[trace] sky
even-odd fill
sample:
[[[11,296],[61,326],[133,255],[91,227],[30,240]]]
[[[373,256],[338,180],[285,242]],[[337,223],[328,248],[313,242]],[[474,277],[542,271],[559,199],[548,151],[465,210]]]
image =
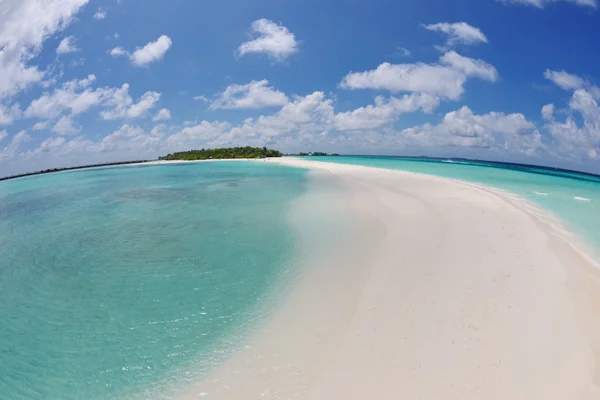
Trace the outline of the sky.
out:
[[[321,151],[356,154],[462,157],[545,165],[600,173],[600,53],[597,39],[600,35],[599,0],[308,0],[296,1],[248,0],[0,0],[0,176],[51,168],[125,160],[152,159],[175,151],[240,145],[265,146],[286,152]]]

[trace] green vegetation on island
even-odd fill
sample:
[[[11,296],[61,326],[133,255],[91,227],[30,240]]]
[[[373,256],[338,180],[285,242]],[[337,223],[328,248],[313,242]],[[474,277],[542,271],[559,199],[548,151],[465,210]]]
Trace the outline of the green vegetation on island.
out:
[[[320,152],[313,152],[309,153],[302,152],[295,154],[291,154],[289,155],[296,156],[318,156],[316,157],[323,156],[338,156],[340,155],[336,153],[328,154],[330,153]]]
[[[173,153],[159,158],[159,160],[196,160],[219,159],[251,159],[273,157],[281,157],[282,153],[276,150],[269,149],[265,147],[247,147],[221,148],[194,150]]]

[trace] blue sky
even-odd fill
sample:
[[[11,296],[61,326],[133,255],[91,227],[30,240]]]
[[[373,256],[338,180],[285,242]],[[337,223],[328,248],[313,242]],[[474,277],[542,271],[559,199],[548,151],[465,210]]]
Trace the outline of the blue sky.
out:
[[[1,0],[0,11],[0,175],[56,167],[119,160],[152,158],[174,151],[206,147],[238,145],[264,145],[286,151],[326,151],[359,154],[458,156],[541,164],[600,172],[600,95],[598,38],[600,34],[600,12],[597,0],[415,0],[353,1],[309,0],[295,2],[224,0],[219,1],[49,0]]]

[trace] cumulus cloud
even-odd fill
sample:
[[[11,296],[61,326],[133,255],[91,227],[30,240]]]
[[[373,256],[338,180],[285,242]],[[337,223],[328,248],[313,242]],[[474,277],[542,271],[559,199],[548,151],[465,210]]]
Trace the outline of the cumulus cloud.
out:
[[[588,156],[599,150],[600,150],[600,108],[597,101],[591,93],[584,89],[576,89],[569,103],[569,109],[570,115],[567,116],[565,122],[561,122],[554,119],[549,120],[546,127],[557,143],[556,152],[576,158]],[[580,126],[573,117],[573,113],[579,115],[583,122]],[[590,153],[590,149],[595,151]]]
[[[114,57],[127,56],[134,66],[144,66],[163,59],[166,53],[172,45],[172,41],[170,37],[166,35],[161,35],[156,41],[150,42],[143,47],[139,47],[132,53],[130,53],[122,47],[115,47],[108,53]]]
[[[50,124],[50,121],[40,121],[36,123],[35,123],[31,129],[35,131],[47,129]]]
[[[7,131],[5,130],[1,131],[0,132],[0,142],[2,142],[7,136]]]
[[[28,64],[39,54],[44,40],[67,27],[79,11],[90,0],[3,0],[2,5],[2,23],[0,23],[0,82],[0,100],[12,95],[34,83],[40,82],[46,74],[36,66]]]
[[[160,135],[145,132],[141,127],[126,124],[104,138],[92,148],[95,151],[105,152],[106,151],[123,151],[135,149],[146,149],[150,148],[160,140]]]
[[[51,93],[47,92],[38,98],[32,101],[24,113],[24,116],[28,118],[55,118],[68,109],[72,115],[80,114],[101,103],[112,93],[112,90],[104,88],[92,89],[88,87],[96,80],[95,75],[91,74],[85,78],[73,80],[63,83],[62,87],[56,89]]]
[[[443,147],[448,146],[478,148],[491,148],[498,143],[494,134],[501,134],[505,142],[500,145],[507,149],[526,154],[533,154],[542,147],[540,134],[535,130],[535,125],[529,121],[521,114],[508,114],[493,112],[482,115],[475,115],[468,107],[464,106],[458,110],[447,113],[440,124],[435,125],[429,124],[403,130],[401,136],[419,146]]]
[[[436,64],[417,63],[413,64],[397,64],[383,63],[374,70],[362,72],[352,72],[345,76],[340,85],[343,89],[370,89],[387,90],[393,92],[421,92],[449,99],[458,99],[464,91],[464,84],[470,78],[479,78],[483,80],[494,82],[498,80],[498,72],[493,66],[483,61],[462,56],[453,51],[444,54]]]
[[[273,59],[280,62],[298,51],[298,44],[293,33],[292,33],[284,26],[263,18],[253,22],[251,26],[253,33],[258,36],[254,39],[243,43],[238,47],[238,55],[241,56],[251,53],[262,53],[266,54]]]
[[[183,128],[172,126],[159,125],[149,131],[127,124],[96,142],[80,136],[62,143],[54,149],[43,151],[63,157],[79,154],[128,154],[132,157],[146,157],[154,152],[173,151],[204,147],[239,144],[285,146],[302,144],[309,147],[328,145],[342,146],[346,143],[360,144],[363,148],[376,147],[380,149],[413,146],[439,148],[479,148],[531,155],[536,154],[543,146],[540,135],[533,124],[521,114],[508,114],[493,112],[477,116],[467,106],[446,114],[438,125],[426,124],[403,130],[396,130],[394,124],[404,113],[419,112],[431,113],[437,108],[440,99],[427,93],[412,93],[397,97],[377,97],[374,103],[348,111],[336,112],[333,100],[318,91],[307,95],[295,97],[274,113],[247,119],[237,124],[225,121],[187,122]]]
[[[81,114],[95,107],[106,108],[100,114],[103,119],[107,120],[140,118],[146,115],[148,111],[154,107],[160,98],[160,93],[148,91],[135,103],[129,93],[129,84],[125,84],[118,88],[105,87],[95,88],[90,87],[97,78],[92,74],[82,79],[77,79],[65,82],[60,88],[56,88],[53,92],[47,92],[31,102],[23,115],[28,118],[53,119],[58,117],[65,113],[69,113],[71,117]]]
[[[160,98],[161,94],[153,91],[149,91],[145,93],[135,103],[129,93],[129,84],[123,84],[121,88],[115,90],[110,98],[106,102],[107,106],[112,107],[112,110],[101,111],[101,117],[106,120],[125,119],[132,119],[142,117],[151,109],[156,105]]]
[[[14,104],[9,107],[0,104],[0,125],[9,125],[13,123],[16,119],[20,118],[22,113],[19,104]]]
[[[78,133],[81,129],[81,127],[76,127],[73,120],[70,116],[62,116],[52,128],[52,131],[60,135],[72,135]]]
[[[233,84],[227,87],[223,93],[210,106],[211,109],[250,109],[279,106],[282,106],[288,103],[289,99],[283,92],[276,90],[269,86],[269,82],[265,79],[260,81],[251,81],[250,83],[242,85],[237,84]]]
[[[169,110],[165,108],[161,108],[153,118],[153,121],[157,121],[170,120],[171,118],[171,114]]]
[[[135,66],[142,66],[157,61],[162,60],[172,44],[172,40],[167,35],[161,35],[155,42],[151,42],[140,48],[136,49],[130,57],[130,59]]]
[[[412,94],[410,95],[405,95],[401,98],[391,98],[387,100],[380,96],[375,99],[375,104],[361,107],[351,111],[338,113],[335,116],[333,124],[335,129],[342,131],[346,131],[374,129],[396,121],[401,114],[413,112],[420,110],[427,113],[431,113],[439,104],[439,99],[433,96],[426,94]]]
[[[165,142],[168,147],[174,150],[195,147],[200,143],[205,143],[209,140],[214,139],[219,136],[225,134],[231,127],[230,123],[217,121],[212,122],[202,121],[195,125],[184,128],[168,137]]]
[[[600,99],[600,88],[592,84],[587,80],[577,75],[569,73],[565,71],[555,71],[548,69],[544,73],[544,77],[554,83],[561,88],[565,90],[569,90],[586,89],[590,93],[597,99]]]
[[[583,88],[586,84],[585,80],[578,76],[573,74],[568,73],[565,71],[554,71],[547,69],[544,73],[545,78],[550,80],[563,89],[568,90],[573,90]]]
[[[487,37],[482,33],[480,29],[472,26],[465,22],[453,23],[448,23],[440,23],[428,25],[424,25],[424,28],[428,30],[443,33],[448,37],[447,41],[447,45],[451,46],[457,44],[475,45],[481,43],[487,43],[488,41]]]
[[[79,51],[80,50],[76,45],[74,36],[70,36],[63,38],[59,44],[55,52],[59,55],[66,54]]]
[[[110,50],[109,54],[114,57],[125,56],[127,55],[127,51],[121,47],[116,47]]]
[[[23,130],[14,135],[9,143],[0,151],[0,161],[4,161],[9,160],[15,157],[23,144],[31,140],[31,137],[27,133],[27,131]]]
[[[541,113],[543,119],[548,120],[552,120],[554,117],[555,108],[554,104],[547,104],[542,107]]]
[[[577,5],[586,7],[597,8],[597,0],[496,0],[508,4],[508,3],[525,5],[532,6],[539,8],[543,8],[548,5],[554,3],[558,2],[563,1]]]
[[[44,153],[49,153],[63,145],[67,140],[63,137],[52,137],[54,138],[49,138],[45,140],[35,149],[27,153],[27,155],[37,154]]]
[[[228,136],[223,139],[233,139],[243,137],[261,136],[266,139],[288,133],[293,132],[304,134],[309,132],[313,134],[318,134],[328,130],[333,119],[334,113],[333,103],[331,99],[327,99],[323,92],[318,91],[306,96],[298,97],[284,106],[275,114],[266,116],[262,115],[255,119],[249,118],[240,125],[232,128]]]

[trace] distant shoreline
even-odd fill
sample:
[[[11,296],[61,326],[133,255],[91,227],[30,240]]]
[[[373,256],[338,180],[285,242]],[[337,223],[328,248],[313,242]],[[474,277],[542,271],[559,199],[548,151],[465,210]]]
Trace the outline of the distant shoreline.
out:
[[[19,174],[2,177],[0,177],[0,181],[4,181],[14,179],[31,176],[46,174],[57,172],[90,168],[110,166],[114,166],[134,164],[143,164],[152,162],[152,160],[137,160],[133,161],[128,161],[114,162],[95,164],[79,166],[58,168],[42,170],[38,171]]]
[[[595,178],[600,178],[600,174],[596,174],[591,172],[542,165],[507,162],[473,159],[447,157],[407,156],[375,155],[365,155],[345,154],[344,157],[386,158],[390,158],[408,160],[417,160],[423,162],[431,162],[443,160],[456,163],[478,163],[479,166],[489,168],[500,168],[503,166],[508,166],[534,168],[562,173],[572,173],[579,174]],[[204,161],[228,161],[239,160],[243,161],[252,160],[261,160],[268,159],[268,157],[259,159],[253,158],[229,158],[217,159],[195,160],[162,160],[158,159],[150,160],[143,160],[125,161],[104,163],[69,167],[50,169],[7,176],[0,177],[0,181],[15,179],[25,177],[57,172],[90,168],[115,166],[126,165],[156,165],[178,163],[184,163]],[[307,156],[296,154],[284,154],[283,157],[312,157],[321,158],[312,154]]]

